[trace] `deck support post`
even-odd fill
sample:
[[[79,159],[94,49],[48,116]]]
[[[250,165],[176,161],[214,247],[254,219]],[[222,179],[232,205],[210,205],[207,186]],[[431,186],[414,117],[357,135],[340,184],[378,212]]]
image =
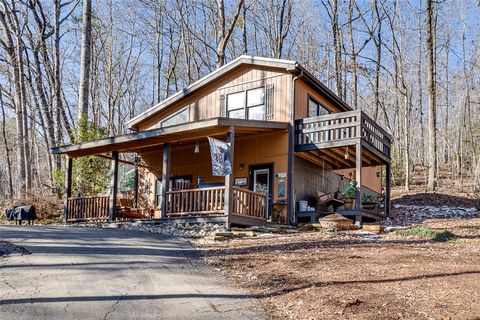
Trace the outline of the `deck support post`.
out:
[[[355,170],[356,176],[357,188],[355,206],[355,212],[356,210],[355,219],[355,224],[360,227],[362,220],[362,211],[361,213],[362,205],[362,193],[361,189],[362,185],[362,146],[361,141],[360,141],[356,143],[356,172]]]
[[[119,152],[117,151],[113,151],[112,153],[111,168],[112,172],[111,183],[110,193],[109,206],[109,221],[114,221],[116,218],[116,205],[117,201],[118,179],[118,174]]]
[[[167,193],[169,185],[170,173],[170,145],[169,143],[164,143],[163,146],[162,180],[161,187],[161,218],[163,219],[167,217],[166,210],[167,212],[167,204],[168,200],[167,197]]]
[[[388,218],[390,215],[390,203],[391,183],[391,167],[390,163],[386,163],[385,174],[385,198],[384,196],[385,205],[384,203],[385,209],[385,214]]]
[[[230,229],[231,221],[230,223],[231,218],[231,214],[233,210],[233,180],[234,158],[234,150],[235,132],[235,128],[231,126],[227,134],[227,142],[230,147],[230,152],[229,156],[230,164],[232,168],[232,173],[225,176],[225,204],[224,206],[225,210],[225,214],[227,217],[227,229]]]
[[[64,190],[64,210],[63,223],[66,224],[68,219],[68,200],[71,196],[72,188],[72,172],[73,158],[67,156],[66,161],[65,175]]]
[[[295,128],[291,123],[288,128],[288,160],[287,183],[287,216],[286,223],[292,225],[297,225],[297,218],[295,212],[294,182],[294,158],[295,136]]]

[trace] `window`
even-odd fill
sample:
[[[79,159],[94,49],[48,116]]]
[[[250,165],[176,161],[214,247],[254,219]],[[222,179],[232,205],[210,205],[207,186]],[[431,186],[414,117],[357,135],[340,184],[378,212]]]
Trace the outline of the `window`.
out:
[[[230,118],[246,119],[257,120],[265,120],[265,87],[261,87],[255,89],[239,92],[227,95],[227,116]]]
[[[326,107],[312,97],[310,95],[308,98],[308,116],[310,117],[326,115],[331,113],[331,110]]]
[[[189,120],[189,112],[188,108],[184,108],[179,111],[161,122],[161,127],[165,127],[172,126],[188,122]]]

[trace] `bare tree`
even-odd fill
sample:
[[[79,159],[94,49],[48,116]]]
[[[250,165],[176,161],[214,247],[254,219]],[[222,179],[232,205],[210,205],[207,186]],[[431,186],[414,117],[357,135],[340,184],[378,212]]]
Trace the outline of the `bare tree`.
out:
[[[434,40],[436,31],[433,22],[434,13],[433,0],[426,0],[426,29],[427,35],[426,39],[427,53],[427,76],[428,110],[428,130],[429,134],[428,143],[429,165],[428,183],[427,187],[429,191],[433,191],[436,189],[437,169],[437,156],[436,133],[436,95],[435,72],[435,55]]]

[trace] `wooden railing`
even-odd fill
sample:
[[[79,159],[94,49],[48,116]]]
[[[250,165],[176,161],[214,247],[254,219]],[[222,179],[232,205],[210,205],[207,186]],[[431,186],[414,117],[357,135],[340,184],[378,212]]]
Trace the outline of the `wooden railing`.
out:
[[[265,193],[256,192],[249,190],[236,187],[233,187],[233,208],[232,212],[236,214],[256,217],[259,218],[267,218],[267,205],[268,201]]]
[[[67,221],[97,220],[108,220],[109,202],[109,196],[89,196],[85,197],[69,198],[67,201]]]
[[[390,151],[391,139],[389,134],[362,111],[350,111],[348,112],[334,113],[328,115],[304,118],[296,121],[296,146],[302,149],[313,148],[332,147],[344,143],[345,145],[354,144],[354,139],[361,138],[374,148],[388,157],[390,157]]]
[[[171,191],[167,191],[167,204],[166,215],[167,217],[176,216],[202,214],[207,214],[224,213],[224,199],[225,187],[217,187]]]

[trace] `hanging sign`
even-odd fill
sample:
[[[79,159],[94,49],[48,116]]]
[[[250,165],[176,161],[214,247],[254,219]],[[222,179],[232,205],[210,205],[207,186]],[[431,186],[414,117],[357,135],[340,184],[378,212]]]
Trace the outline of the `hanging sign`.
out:
[[[232,167],[230,159],[230,148],[229,144],[220,140],[208,137],[210,148],[211,157],[212,165],[212,176],[226,176],[232,174]]]

